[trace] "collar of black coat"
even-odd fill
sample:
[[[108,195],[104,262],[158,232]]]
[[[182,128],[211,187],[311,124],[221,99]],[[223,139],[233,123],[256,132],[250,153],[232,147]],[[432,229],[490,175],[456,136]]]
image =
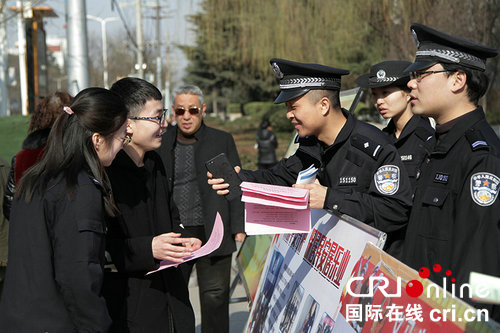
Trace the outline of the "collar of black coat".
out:
[[[168,138],[169,140],[173,140],[172,146],[174,146],[177,141],[177,137],[178,125],[174,125],[176,126],[168,126],[165,134]],[[193,134],[194,138],[198,141],[202,140],[206,131],[207,126],[205,124],[203,120],[202,121],[200,128]],[[163,141],[162,145],[166,143],[164,142]]]
[[[399,137],[395,139],[394,144],[396,145],[401,142],[406,138],[410,136],[419,126],[424,127],[426,121],[430,128],[429,120],[423,117],[417,115],[413,115],[404,127]],[[394,135],[396,128],[393,120],[391,119],[386,127],[382,131],[389,135]],[[424,141],[428,138],[420,138]],[[429,131],[429,136],[433,134]]]
[[[454,125],[448,133],[437,145],[433,150],[433,154],[446,154],[459,139],[464,136],[466,131],[473,126],[478,122],[486,118],[483,110],[481,106],[478,106],[476,109],[462,116],[460,120]]]
[[[22,147],[24,149],[36,149],[40,147],[45,146],[50,132],[50,128],[46,128],[44,129],[35,130],[29,134],[28,135],[23,142]]]
[[[112,164],[109,168],[113,169],[120,173],[120,170],[132,170],[133,172],[137,172],[138,177],[143,177],[147,174],[146,170],[150,170],[154,164],[159,162],[152,161],[155,159],[153,155],[158,153],[154,151],[149,151],[145,153],[144,158],[144,167],[138,167],[129,155],[122,149],[117,154]]]

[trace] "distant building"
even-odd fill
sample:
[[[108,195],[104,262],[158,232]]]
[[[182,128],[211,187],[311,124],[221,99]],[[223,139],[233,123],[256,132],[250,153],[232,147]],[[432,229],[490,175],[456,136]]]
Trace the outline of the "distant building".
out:
[[[67,40],[65,37],[47,36],[46,39],[47,51],[47,55],[50,60],[48,61],[56,65],[62,72],[65,67],[65,58],[67,54]]]

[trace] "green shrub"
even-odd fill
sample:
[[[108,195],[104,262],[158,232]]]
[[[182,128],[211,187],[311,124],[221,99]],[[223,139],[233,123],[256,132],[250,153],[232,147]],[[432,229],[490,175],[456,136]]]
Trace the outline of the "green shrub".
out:
[[[230,103],[227,107],[227,113],[235,114],[240,113],[241,113],[242,109],[241,104],[239,103]]]
[[[294,128],[290,121],[290,120],[287,119],[286,114],[286,109],[282,107],[283,108],[275,110],[271,115],[270,114],[269,120],[271,123],[275,132],[292,132]]]
[[[22,143],[27,135],[27,131],[29,124],[29,116],[13,115],[15,116],[10,116],[0,117],[0,156],[10,163],[12,156],[16,154],[22,147]]]

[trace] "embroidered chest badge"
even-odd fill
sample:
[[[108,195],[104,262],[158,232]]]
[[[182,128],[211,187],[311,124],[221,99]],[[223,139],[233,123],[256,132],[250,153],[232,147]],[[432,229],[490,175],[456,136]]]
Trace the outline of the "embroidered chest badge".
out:
[[[481,206],[488,206],[492,205],[495,201],[498,195],[498,191],[500,182],[500,178],[493,174],[485,172],[480,172],[472,175],[471,180],[471,194],[473,201],[477,204]]]
[[[375,174],[374,179],[377,190],[382,194],[388,195],[392,195],[397,192],[399,188],[400,176],[400,171],[398,166],[390,165],[384,165],[379,168]]]

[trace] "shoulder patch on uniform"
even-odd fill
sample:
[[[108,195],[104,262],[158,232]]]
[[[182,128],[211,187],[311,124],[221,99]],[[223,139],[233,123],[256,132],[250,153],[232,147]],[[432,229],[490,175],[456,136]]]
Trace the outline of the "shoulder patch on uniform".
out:
[[[473,151],[482,150],[489,150],[489,146],[481,132],[472,128],[465,132],[465,135],[467,139],[470,144]]]
[[[473,201],[477,204],[481,206],[488,206],[492,205],[495,201],[498,195],[499,186],[500,182],[500,178],[493,174],[486,172],[480,172],[472,175],[471,178],[471,194]]]
[[[377,189],[381,194],[388,195],[392,195],[396,193],[399,189],[400,177],[400,171],[398,166],[392,165],[384,165],[377,169],[377,171],[374,176],[374,181]]]
[[[382,145],[376,142],[369,138],[362,135],[355,135],[351,136],[351,144],[358,149],[362,151],[376,160],[377,160],[382,150]]]

